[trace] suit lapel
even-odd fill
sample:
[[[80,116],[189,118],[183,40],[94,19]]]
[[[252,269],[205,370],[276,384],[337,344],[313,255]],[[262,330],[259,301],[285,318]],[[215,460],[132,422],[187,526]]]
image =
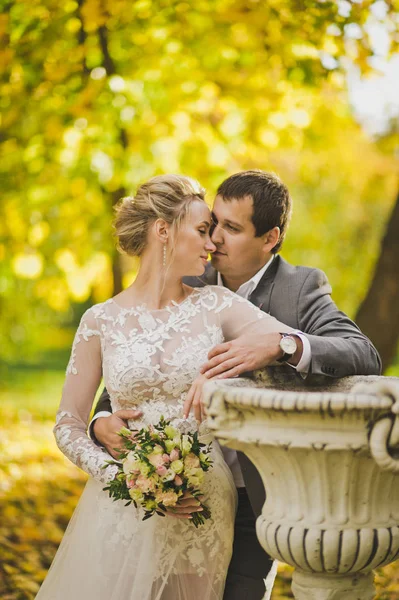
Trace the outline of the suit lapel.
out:
[[[212,266],[210,262],[208,262],[205,269],[205,273],[201,277],[200,279],[204,281],[205,285],[217,285],[217,272]]]
[[[187,285],[191,286],[195,288],[201,288],[207,285],[217,285],[217,273],[209,261],[206,266],[204,274],[200,276],[188,276],[183,278],[183,282]]]
[[[250,302],[252,303],[263,311],[269,313],[270,309],[270,303],[274,284],[274,280],[280,264],[280,256],[276,255],[263,276],[258,285],[249,297]]]

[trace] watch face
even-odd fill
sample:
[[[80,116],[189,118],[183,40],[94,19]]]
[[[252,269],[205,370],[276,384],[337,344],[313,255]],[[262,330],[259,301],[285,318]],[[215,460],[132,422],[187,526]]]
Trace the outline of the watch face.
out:
[[[296,342],[294,338],[292,337],[285,337],[281,339],[280,344],[281,349],[286,353],[289,354],[293,355],[295,352],[297,348]]]

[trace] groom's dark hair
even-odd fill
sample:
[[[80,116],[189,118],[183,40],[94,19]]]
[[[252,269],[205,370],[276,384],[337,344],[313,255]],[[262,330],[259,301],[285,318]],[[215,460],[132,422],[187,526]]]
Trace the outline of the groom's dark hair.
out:
[[[290,219],[292,208],[292,202],[288,189],[277,175],[259,170],[249,170],[234,174],[221,183],[217,191],[224,201],[239,200],[249,196],[253,201],[253,210],[252,219],[255,229],[255,236],[260,237],[276,226],[280,228],[280,239],[271,252],[276,254],[281,248]]]

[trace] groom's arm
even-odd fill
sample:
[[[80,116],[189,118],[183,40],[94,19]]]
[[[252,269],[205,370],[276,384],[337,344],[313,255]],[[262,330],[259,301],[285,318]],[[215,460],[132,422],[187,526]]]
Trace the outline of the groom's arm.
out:
[[[317,269],[306,269],[306,277],[298,278],[296,287],[291,276],[274,291],[274,296],[279,305],[271,308],[270,314],[296,328],[292,335],[297,337],[297,352],[292,363],[300,374],[312,384],[312,376],[342,377],[352,375],[366,375],[381,374],[381,361],[377,351],[371,342],[349,318],[339,310],[331,298],[331,287],[325,274]],[[208,361],[201,370],[208,378],[217,376],[232,377],[270,365],[282,355],[279,346],[280,336],[276,333],[248,336],[244,334],[232,341],[215,346],[209,354]],[[290,297],[290,302],[281,303],[281,298]]]
[[[112,414],[112,409],[110,399],[110,397],[106,388],[104,388],[98,401],[96,405],[94,413],[94,418],[100,412],[106,412],[110,414]]]
[[[326,375],[332,377],[342,377],[352,375],[377,375],[381,373],[381,359],[375,347],[351,319],[336,306],[331,297],[331,287],[325,274],[317,269],[312,269],[303,283],[298,300],[298,325],[309,341],[311,350],[311,359],[309,367],[309,375]]]
[[[98,401],[97,402],[93,416],[89,424],[88,429],[88,435],[92,440],[100,445],[104,445],[97,439],[95,430],[95,426],[97,419],[108,416],[112,415],[112,408],[110,400],[110,397],[106,388],[104,388]]]

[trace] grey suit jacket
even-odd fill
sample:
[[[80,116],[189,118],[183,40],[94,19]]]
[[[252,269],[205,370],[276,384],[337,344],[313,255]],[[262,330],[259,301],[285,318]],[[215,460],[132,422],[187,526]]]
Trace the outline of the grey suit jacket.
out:
[[[305,333],[310,343],[312,356],[308,380],[311,384],[312,375],[322,375],[330,377],[342,377],[352,375],[366,375],[381,374],[381,361],[377,351],[371,342],[349,318],[337,308],[331,297],[332,289],[325,274],[319,269],[291,265],[277,254],[249,299],[255,305],[284,323]],[[195,287],[217,284],[217,273],[209,263],[203,276],[199,277],[186,278],[184,282]]]
[[[292,266],[278,255],[274,259],[250,297],[252,303],[284,323],[306,334],[311,346],[311,357],[310,370],[305,383],[310,384],[314,378],[327,377],[340,377],[352,375],[366,375],[381,374],[381,361],[377,351],[371,342],[347,316],[339,310],[331,298],[331,287],[325,274],[319,269],[297,266]],[[256,515],[260,514],[265,498],[265,491],[261,478],[251,461],[239,451],[238,455],[244,479],[252,506]],[[217,273],[209,263],[203,276],[185,278],[185,283],[194,287],[217,284]],[[95,412],[102,410],[112,411],[108,394],[105,389],[97,404]]]

